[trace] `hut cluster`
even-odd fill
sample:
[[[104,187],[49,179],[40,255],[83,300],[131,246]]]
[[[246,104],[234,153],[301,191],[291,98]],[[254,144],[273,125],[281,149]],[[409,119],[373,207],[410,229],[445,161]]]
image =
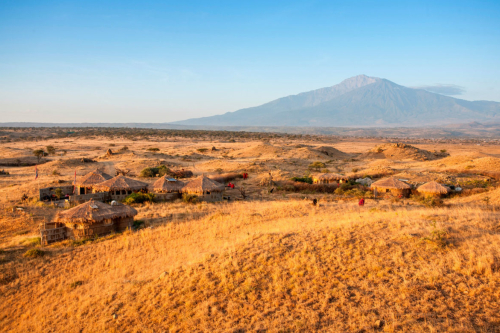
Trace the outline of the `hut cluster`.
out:
[[[121,175],[113,177],[99,170],[94,170],[77,180],[75,186],[74,195],[70,196],[70,202],[84,202],[73,208],[59,213],[53,222],[45,223],[41,229],[42,244],[47,244],[65,239],[80,239],[104,235],[109,233],[122,231],[132,227],[133,223],[133,217],[138,213],[135,209],[129,206],[117,203],[133,193],[139,193],[154,192],[159,199],[167,200],[179,198],[183,193],[196,194],[201,201],[217,201],[222,200],[222,194],[225,186],[203,175],[186,183],[179,180],[165,176],[160,178],[152,185]],[[111,201],[111,205],[101,202],[103,201]]]

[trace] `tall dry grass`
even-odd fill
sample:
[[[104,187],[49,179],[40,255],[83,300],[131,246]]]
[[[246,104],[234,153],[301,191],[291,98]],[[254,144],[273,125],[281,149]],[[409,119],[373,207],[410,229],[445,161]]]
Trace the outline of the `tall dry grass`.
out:
[[[181,204],[150,205],[139,209],[139,218],[156,227],[122,235],[104,242],[75,248],[51,248],[43,258],[32,259],[18,258],[2,264],[3,283],[0,287],[0,325],[5,331],[82,332],[111,331],[141,332],[244,331],[373,331],[377,330],[414,332],[418,331],[493,332],[500,327],[499,300],[500,294],[499,211],[470,206],[433,209],[421,207],[380,204],[371,201],[362,209],[350,204],[327,203],[315,208],[302,200],[276,202],[247,202],[215,205],[207,204],[185,206]],[[184,216],[177,215],[183,209],[188,209]]]

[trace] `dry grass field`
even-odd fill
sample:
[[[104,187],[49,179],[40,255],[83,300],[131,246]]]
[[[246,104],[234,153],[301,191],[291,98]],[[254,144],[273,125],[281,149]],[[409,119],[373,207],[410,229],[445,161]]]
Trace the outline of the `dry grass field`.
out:
[[[39,179],[34,181],[34,166],[0,166],[10,175],[0,175],[0,328],[7,332],[402,332],[499,332],[500,326],[500,190],[497,184],[500,161],[500,146],[461,143],[436,143],[414,144],[417,149],[377,148],[389,144],[382,139],[311,138],[239,139],[174,137],[166,139],[93,136],[89,138],[66,138],[0,142],[0,161],[28,160],[35,149],[53,146],[57,152],[46,157],[38,167]],[[116,168],[138,177],[142,169],[160,164],[176,169],[188,169],[197,174],[215,175],[227,172],[248,172],[251,178],[236,180],[237,187],[245,187],[249,196],[244,200],[190,204],[181,202],[135,204],[139,213],[136,219],[144,222],[145,228],[81,242],[68,240],[41,248],[37,242],[39,224],[52,219],[60,209],[36,199],[38,187],[70,185],[76,171],[79,177],[96,167],[114,175]],[[373,200],[368,192],[365,207],[358,207],[359,192],[316,193],[311,190],[292,191],[281,185],[308,172],[327,171],[360,176],[390,174],[414,184],[433,180],[463,186],[463,194],[444,199],[442,203],[432,204],[417,198],[398,199],[382,196]],[[276,183],[273,191],[259,183],[270,174]],[[39,250],[39,256],[26,257],[27,250]],[[313,162],[324,163],[320,170],[310,170]],[[94,159],[95,163],[83,163],[82,158]],[[319,199],[318,207],[311,204],[311,198]],[[231,197],[238,199],[238,191],[232,189]],[[19,201],[24,193],[30,198],[25,202]],[[156,178],[140,178],[151,184]],[[106,156],[107,149],[113,150],[112,156]]]

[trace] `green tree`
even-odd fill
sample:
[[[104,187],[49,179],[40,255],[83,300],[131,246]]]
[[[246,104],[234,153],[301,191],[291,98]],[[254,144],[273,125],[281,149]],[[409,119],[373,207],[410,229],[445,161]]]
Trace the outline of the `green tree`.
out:
[[[37,157],[38,164],[40,162],[41,158],[48,155],[43,149],[38,149],[33,151],[33,155]]]
[[[63,192],[61,188],[56,188],[58,189],[54,189],[56,190],[54,191],[57,198],[60,199],[61,199]]]
[[[317,161],[313,163],[312,163],[307,167],[310,169],[314,169],[318,171],[321,169],[326,167],[326,165],[322,162]]]
[[[47,153],[50,155],[54,155],[56,151],[55,147],[50,145],[48,146],[46,146]]]

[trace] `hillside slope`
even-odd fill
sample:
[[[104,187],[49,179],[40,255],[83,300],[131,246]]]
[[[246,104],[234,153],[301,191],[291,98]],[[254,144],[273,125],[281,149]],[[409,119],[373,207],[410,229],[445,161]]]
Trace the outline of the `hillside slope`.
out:
[[[162,226],[76,248],[52,247],[43,258],[7,260],[0,265],[0,325],[5,331],[26,332],[94,332],[99,331],[122,332],[169,332],[304,331],[375,332],[379,330],[414,332],[428,331],[493,332],[500,326],[499,304],[500,292],[498,212],[470,206],[434,209],[419,207],[379,205],[370,200],[361,212],[356,204],[326,203],[316,208],[303,201],[245,202],[228,205],[203,205],[192,210],[203,216],[184,222],[166,223]],[[140,208],[139,218],[162,213],[175,203]]]

